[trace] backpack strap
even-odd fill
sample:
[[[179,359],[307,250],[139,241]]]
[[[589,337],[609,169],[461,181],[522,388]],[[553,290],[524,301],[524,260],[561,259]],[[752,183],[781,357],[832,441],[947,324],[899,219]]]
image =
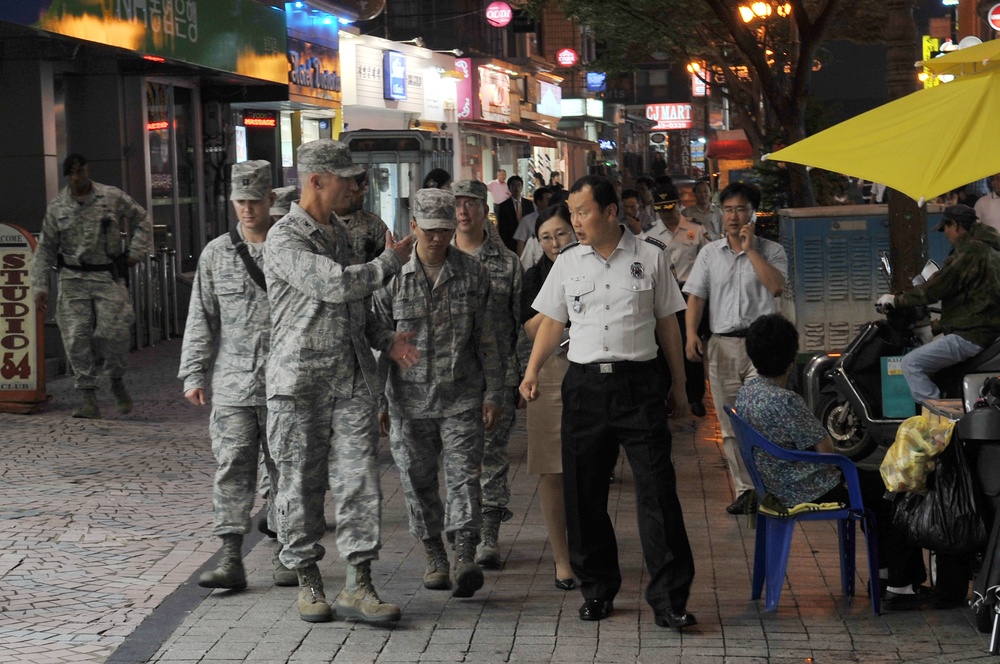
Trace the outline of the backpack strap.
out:
[[[254,260],[250,253],[249,249],[245,242],[241,239],[235,227],[230,229],[229,234],[233,245],[244,264],[249,275],[256,285],[266,292],[267,288],[266,281],[263,272]]]

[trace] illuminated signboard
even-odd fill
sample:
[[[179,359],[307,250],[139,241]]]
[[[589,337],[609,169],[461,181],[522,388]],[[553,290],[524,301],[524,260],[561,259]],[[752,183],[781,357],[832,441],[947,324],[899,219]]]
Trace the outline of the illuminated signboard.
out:
[[[562,117],[562,92],[560,86],[542,81],[540,81],[540,99],[536,106],[536,110],[538,113],[553,117]]]
[[[29,273],[36,243],[31,233],[17,226],[0,223],[0,412],[29,412],[48,399],[45,390],[44,365],[44,335],[39,334],[44,324],[43,315],[37,310]]]
[[[277,125],[277,119],[275,114],[270,112],[256,111],[246,111],[244,116],[243,123],[243,127],[264,128],[275,128]]]
[[[169,122],[164,120],[165,121],[156,121],[147,123],[147,131],[159,131],[166,130],[169,126]]]
[[[652,129],[653,131],[682,130],[693,128],[691,112],[691,104],[681,103],[662,103],[658,104],[647,104],[646,109],[646,118],[657,123]]]
[[[601,150],[614,150],[617,148],[617,144],[615,141],[608,139],[599,139],[598,142]]]
[[[296,101],[295,97],[303,97],[302,101],[315,103],[318,99],[329,103],[325,105],[337,108],[339,104],[328,102],[341,102],[342,80],[339,71],[339,53],[332,49],[294,38],[288,37],[288,54],[289,70],[288,79],[290,101]]]
[[[602,92],[606,90],[606,72],[586,72],[586,80],[587,90],[590,92]]]
[[[401,101],[407,99],[406,57],[401,53],[396,51],[385,51],[383,55],[383,65],[384,99]]]
[[[510,6],[506,2],[499,1],[490,3],[486,10],[486,16],[487,20],[491,26],[499,28],[506,27],[511,21],[513,17],[513,12]]]
[[[485,120],[506,123],[510,122],[510,77],[505,73],[485,67],[479,67],[479,97],[481,113],[480,117]]]
[[[604,118],[604,104],[602,100],[577,98],[564,98],[562,101],[562,117],[583,117]]]
[[[563,67],[573,67],[578,63],[579,59],[578,53],[574,50],[570,48],[563,48],[556,52],[556,60],[559,65]]]

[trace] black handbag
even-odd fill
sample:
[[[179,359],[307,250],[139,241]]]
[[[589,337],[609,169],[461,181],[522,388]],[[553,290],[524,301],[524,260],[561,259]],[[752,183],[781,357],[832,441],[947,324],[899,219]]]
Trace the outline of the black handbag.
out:
[[[935,470],[929,478],[927,494],[899,493],[893,500],[892,527],[895,532],[902,534],[913,544],[939,553],[959,554],[980,550],[986,545],[987,533],[980,511],[981,495],[973,477],[961,440],[954,439],[937,458]]]

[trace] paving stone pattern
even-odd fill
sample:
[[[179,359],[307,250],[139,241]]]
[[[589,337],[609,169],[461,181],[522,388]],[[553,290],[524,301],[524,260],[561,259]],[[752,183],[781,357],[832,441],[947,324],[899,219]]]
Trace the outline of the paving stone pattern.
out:
[[[42,413],[31,416],[0,415],[0,441],[3,445],[0,557],[0,662],[219,663],[532,662],[751,663],[902,662],[943,663],[989,659],[986,636],[977,634],[965,609],[872,615],[859,575],[860,595],[852,601],[841,596],[834,525],[819,521],[797,531],[779,611],[766,615],[762,602],[748,601],[753,535],[746,518],[725,515],[724,508],[732,499],[713,415],[674,422],[674,455],[681,497],[698,571],[689,607],[701,624],[681,634],[657,627],[641,593],[646,581],[636,529],[631,473],[622,457],[608,503],[619,534],[624,583],[611,618],[595,624],[578,620],[579,591],[557,591],[534,477],[526,473],[524,428],[520,417],[511,439],[512,519],[500,528],[504,570],[486,573],[486,586],[469,600],[422,588],[423,550],[408,532],[398,475],[385,448],[381,451],[384,545],[373,576],[383,598],[401,604],[404,618],[394,627],[345,622],[311,625],[297,619],[296,590],[271,584],[271,540],[247,540],[245,562],[251,586],[246,591],[191,594],[192,576],[218,549],[211,535],[211,478],[214,467],[207,434],[207,413],[185,405],[174,377],[180,342],[168,342],[131,355],[129,383],[137,408],[130,416],[115,416],[107,389],[99,393],[107,420],[92,422],[71,419],[72,391],[69,379],[53,380],[49,389],[57,398]],[[322,568],[330,597],[342,587],[344,567],[330,533]],[[163,632],[149,626],[159,620],[169,625]]]

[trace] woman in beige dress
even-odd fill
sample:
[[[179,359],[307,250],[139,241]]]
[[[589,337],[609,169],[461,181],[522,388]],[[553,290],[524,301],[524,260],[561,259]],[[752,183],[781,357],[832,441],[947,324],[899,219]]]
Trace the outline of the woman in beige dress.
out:
[[[560,426],[562,413],[561,385],[569,364],[563,347],[548,359],[539,372],[539,388],[540,398],[527,404],[528,473],[540,475],[539,486],[543,515],[547,528],[555,565],[555,587],[564,590],[570,590],[576,587],[569,560],[563,488]],[[531,306],[562,248],[575,240],[568,208],[564,202],[540,211],[534,231],[544,251],[543,259],[525,273],[522,290],[522,310],[525,319],[524,326],[528,338],[533,340],[542,318]]]

